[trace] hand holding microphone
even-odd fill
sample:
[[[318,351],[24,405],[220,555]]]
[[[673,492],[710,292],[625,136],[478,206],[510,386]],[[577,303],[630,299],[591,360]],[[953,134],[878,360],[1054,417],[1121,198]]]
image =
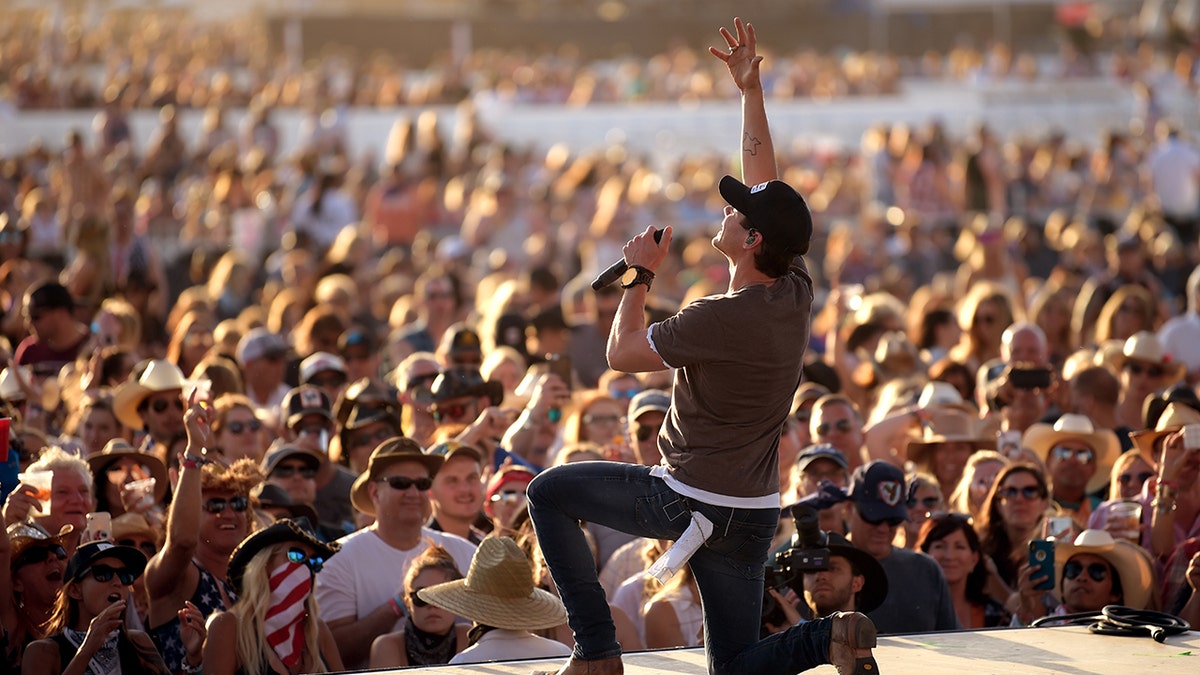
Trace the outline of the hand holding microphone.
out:
[[[633,259],[632,264],[641,265],[650,269],[656,269],[665,257],[671,237],[671,226],[660,230],[650,226],[642,233],[636,236],[623,247],[623,257],[615,262],[595,279],[592,284],[593,290],[599,290],[617,281],[627,270],[630,264],[626,260]],[[648,244],[647,236],[653,234],[654,244]]]

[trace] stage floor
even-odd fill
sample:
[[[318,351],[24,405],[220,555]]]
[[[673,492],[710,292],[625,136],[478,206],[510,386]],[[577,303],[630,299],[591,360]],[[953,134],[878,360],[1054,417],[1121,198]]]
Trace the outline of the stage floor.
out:
[[[1164,645],[1147,638],[1119,637],[1096,635],[1081,627],[1037,628],[925,634],[881,638],[875,653],[882,675],[906,674],[921,675],[936,673],[954,674],[1067,673],[1073,675],[1098,674],[1184,673],[1192,675],[1200,672],[1200,631],[1169,637]],[[705,675],[703,650],[697,648],[627,654],[624,658],[626,675],[648,675],[664,673]],[[453,667],[423,668],[389,672],[418,672],[445,675],[526,675],[533,670],[556,670],[565,661],[530,661],[496,662]],[[823,666],[808,672],[816,674],[836,673],[832,666]]]

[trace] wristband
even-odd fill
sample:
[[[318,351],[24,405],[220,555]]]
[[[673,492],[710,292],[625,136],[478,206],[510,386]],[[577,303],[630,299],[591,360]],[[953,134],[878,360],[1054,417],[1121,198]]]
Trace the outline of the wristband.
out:
[[[398,618],[404,617],[404,611],[401,596],[397,595],[389,599],[389,604],[394,615]]]
[[[1179,486],[1177,481],[1173,480],[1160,479],[1156,481],[1158,486],[1164,486],[1172,489],[1177,491]]]
[[[181,663],[181,668],[182,672],[189,675],[203,672],[203,661],[194,666],[188,663],[186,656],[185,656]]]
[[[213,461],[203,456],[197,456],[185,453],[181,453],[180,458],[180,463],[185,468],[198,468]]]

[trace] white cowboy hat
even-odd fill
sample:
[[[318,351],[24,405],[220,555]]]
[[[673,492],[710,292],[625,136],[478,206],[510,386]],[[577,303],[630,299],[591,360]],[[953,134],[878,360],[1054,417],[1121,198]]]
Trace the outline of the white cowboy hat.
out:
[[[418,591],[418,596],[427,602],[486,626],[512,630],[538,630],[559,626],[567,621],[566,609],[560,600],[550,593],[534,586],[532,568],[526,555],[510,537],[490,537],[483,540],[476,551],[466,578],[435,585]]]
[[[1095,454],[1096,470],[1085,489],[1089,493],[1102,489],[1109,482],[1112,465],[1121,452],[1119,439],[1111,430],[1095,428],[1091,420],[1085,415],[1068,413],[1062,415],[1053,425],[1038,423],[1027,428],[1021,444],[1030,449],[1045,463],[1052,448],[1062,440],[1077,440],[1091,448]]]
[[[932,381],[925,384],[920,393],[917,404],[918,408],[927,409],[942,406],[955,406],[967,410],[966,404],[957,388],[948,382],[938,381]]]
[[[1157,471],[1158,452],[1155,448],[1156,443],[1161,437],[1180,430],[1184,425],[1200,423],[1200,413],[1187,405],[1178,403],[1169,403],[1161,414],[1154,430],[1144,430],[1130,433],[1130,437],[1136,449],[1147,462]]]
[[[1183,362],[1174,360],[1155,333],[1147,331],[1140,331],[1126,339],[1123,345],[1120,356],[1117,360],[1117,365],[1123,368],[1128,361],[1137,361],[1161,366],[1173,378],[1177,378],[1185,372],[1186,366]]]
[[[1112,565],[1120,579],[1123,595],[1122,605],[1137,609],[1147,608],[1152,598],[1152,590],[1155,586],[1155,575],[1149,560],[1141,548],[1127,541],[1114,539],[1106,530],[1087,529],[1080,533],[1072,543],[1062,542],[1057,544],[1055,550],[1055,570],[1056,590],[1061,589],[1062,569],[1072,556],[1083,553],[1089,553],[1102,557]]]
[[[117,388],[113,400],[114,413],[121,423],[134,430],[141,430],[145,424],[138,409],[142,402],[153,393],[184,389],[188,383],[181,370],[174,364],[164,359],[155,359],[150,361],[138,380],[124,383]]]
[[[16,378],[16,374],[12,372],[10,368],[4,368],[0,373],[0,400],[11,402],[22,401],[27,398]],[[25,381],[28,382],[32,380],[32,369],[24,366],[20,366]]]
[[[978,420],[970,414],[956,407],[942,407],[931,409],[929,423],[923,425],[921,438],[908,441],[906,449],[907,459],[919,465],[928,461],[937,445],[948,443],[970,443],[975,451],[982,448],[995,449],[995,439],[982,435],[978,430]]]

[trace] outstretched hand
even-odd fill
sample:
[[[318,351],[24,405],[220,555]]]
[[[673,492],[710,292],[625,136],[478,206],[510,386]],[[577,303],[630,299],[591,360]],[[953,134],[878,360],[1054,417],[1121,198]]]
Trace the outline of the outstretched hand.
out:
[[[723,51],[713,47],[708,48],[711,54],[725,63],[736,86],[742,91],[754,88],[761,88],[759,65],[763,59],[756,51],[756,36],[752,24],[742,22],[741,18],[734,18],[736,37],[723,27],[719,30],[726,43],[728,49]]]

